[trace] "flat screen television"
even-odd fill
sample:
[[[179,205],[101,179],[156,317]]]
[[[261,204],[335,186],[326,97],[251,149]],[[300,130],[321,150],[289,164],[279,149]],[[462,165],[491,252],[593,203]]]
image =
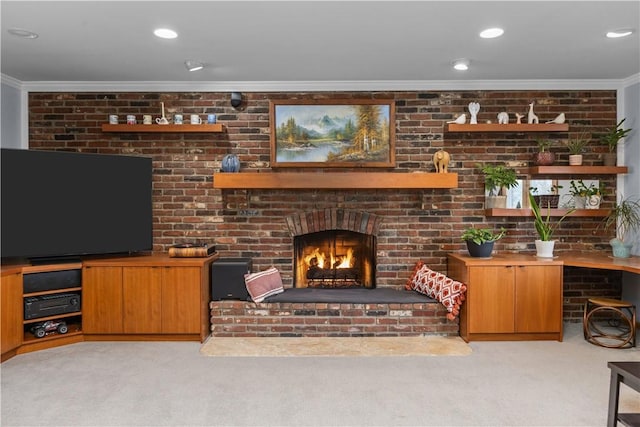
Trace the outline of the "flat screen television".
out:
[[[6,149],[1,149],[1,202],[0,209],[1,225],[0,234],[2,258],[69,258],[99,254],[122,254],[148,251],[152,249],[152,163],[150,158],[114,155],[91,154],[71,152]]]

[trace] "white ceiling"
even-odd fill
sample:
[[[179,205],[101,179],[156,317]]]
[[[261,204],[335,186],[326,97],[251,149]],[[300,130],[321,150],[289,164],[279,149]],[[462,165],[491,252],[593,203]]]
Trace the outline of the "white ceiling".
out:
[[[268,82],[428,81],[539,80],[625,79],[640,73],[640,1],[280,1],[1,1],[1,73],[21,82]],[[504,27],[504,37],[489,40],[478,38],[479,31],[492,26]],[[180,33],[176,40],[157,39],[151,31],[158,27],[169,27]],[[622,39],[608,39],[603,36],[609,30],[630,27],[636,30],[632,36]],[[28,29],[39,34],[38,39],[20,39],[6,33],[9,28]],[[451,68],[451,61],[462,56],[471,60],[471,69],[462,73]],[[183,63],[188,59],[205,62],[206,69],[189,73]]]

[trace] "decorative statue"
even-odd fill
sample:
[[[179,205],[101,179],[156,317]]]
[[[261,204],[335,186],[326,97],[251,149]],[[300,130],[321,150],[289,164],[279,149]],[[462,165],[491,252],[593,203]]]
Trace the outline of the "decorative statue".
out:
[[[470,102],[468,106],[469,111],[471,115],[470,124],[477,124],[477,115],[480,109],[480,104],[476,102]]]
[[[437,173],[448,173],[448,166],[450,159],[449,153],[443,150],[438,150],[433,156],[433,160],[435,167]]]
[[[566,119],[565,117],[565,113],[560,113],[557,117],[550,121],[545,122],[548,124],[560,124],[564,123]]]
[[[498,120],[498,124],[508,124],[509,122],[509,116],[507,112],[502,112],[497,115]]]
[[[534,102],[536,101],[533,101],[533,102],[529,104],[528,119],[528,124],[538,124],[539,122],[537,115],[534,114],[533,110]]]
[[[518,124],[522,124],[522,121],[521,121],[524,116],[523,114],[515,113],[516,119],[517,119],[516,123]]]
[[[238,156],[234,154],[228,154],[223,157],[221,164],[221,170],[224,172],[238,172],[240,169],[240,162]]]
[[[453,121],[449,121],[446,123],[464,124],[466,121],[466,115],[467,114],[463,113],[454,120]]]

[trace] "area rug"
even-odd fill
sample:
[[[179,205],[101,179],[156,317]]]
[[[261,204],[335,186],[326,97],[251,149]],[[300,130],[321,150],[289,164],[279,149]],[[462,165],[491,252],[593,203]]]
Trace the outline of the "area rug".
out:
[[[472,348],[459,337],[431,336],[417,336],[415,337],[232,337],[210,337],[202,346],[200,351],[203,355],[217,357],[259,357],[322,356],[332,357],[351,356],[357,357],[368,356],[376,357],[383,356],[463,356],[471,354]]]

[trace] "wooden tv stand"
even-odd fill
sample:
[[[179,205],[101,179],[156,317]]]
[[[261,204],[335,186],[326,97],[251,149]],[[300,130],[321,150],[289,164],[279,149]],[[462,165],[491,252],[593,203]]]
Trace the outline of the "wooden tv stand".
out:
[[[3,361],[15,355],[85,340],[204,340],[210,333],[209,309],[210,293],[210,265],[220,256],[215,253],[210,256],[199,258],[172,258],[165,254],[102,258],[87,258],[78,263],[54,265],[36,265],[25,264],[3,265],[1,269],[2,312],[1,351]],[[75,292],[81,295],[81,311],[35,319],[24,320],[24,297],[32,295],[48,295],[63,292]],[[24,275],[68,270],[82,269],[82,285],[69,288],[50,290],[29,294],[23,292]],[[34,337],[30,330],[30,325],[47,320],[66,320],[69,324],[69,332],[65,334],[54,333],[41,338]]]

